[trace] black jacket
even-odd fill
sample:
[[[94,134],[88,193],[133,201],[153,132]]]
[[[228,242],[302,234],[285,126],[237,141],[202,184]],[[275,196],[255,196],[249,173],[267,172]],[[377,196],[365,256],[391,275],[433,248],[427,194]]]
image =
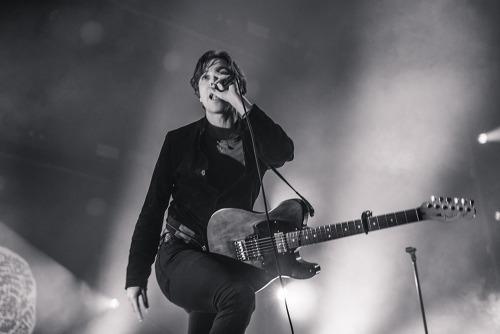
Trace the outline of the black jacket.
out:
[[[166,208],[170,215],[204,237],[206,237],[206,226],[212,214],[222,208],[236,208],[251,210],[260,191],[260,181],[257,172],[250,134],[246,120],[240,120],[239,132],[242,138],[245,156],[245,170],[243,176],[234,184],[220,193],[206,182],[206,174],[210,168],[205,155],[200,148],[200,143],[208,121],[203,118],[195,122],[167,133],[165,140],[155,167],[149,189],[135,228],[130,249],[126,280],[126,287],[135,286],[146,287],[158,247]],[[262,161],[274,167],[278,167],[293,159],[293,143],[281,127],[272,121],[264,112],[254,105],[248,115],[254,135],[262,175],[268,168]]]

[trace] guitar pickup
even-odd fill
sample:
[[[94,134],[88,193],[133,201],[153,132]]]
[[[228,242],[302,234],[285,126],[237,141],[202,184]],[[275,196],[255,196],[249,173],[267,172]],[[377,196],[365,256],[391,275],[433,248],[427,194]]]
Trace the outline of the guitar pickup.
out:
[[[283,232],[279,232],[274,234],[274,239],[276,247],[277,252],[280,254],[288,252],[288,249],[285,236]]]

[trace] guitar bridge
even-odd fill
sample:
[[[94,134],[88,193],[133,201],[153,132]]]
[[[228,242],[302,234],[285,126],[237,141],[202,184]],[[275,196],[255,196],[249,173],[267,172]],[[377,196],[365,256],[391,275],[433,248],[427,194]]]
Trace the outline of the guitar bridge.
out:
[[[236,253],[236,258],[241,261],[247,261],[248,259],[245,245],[244,240],[239,240],[234,242],[234,245]]]
[[[259,259],[262,255],[258,241],[258,239],[254,237],[243,240],[234,241],[234,245],[236,254],[236,258],[241,261],[246,261],[255,260]]]

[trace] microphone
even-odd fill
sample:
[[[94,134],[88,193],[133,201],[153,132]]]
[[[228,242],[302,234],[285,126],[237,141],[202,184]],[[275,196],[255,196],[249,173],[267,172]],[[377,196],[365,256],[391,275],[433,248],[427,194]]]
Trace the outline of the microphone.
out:
[[[230,85],[233,84],[236,78],[236,74],[232,73],[228,76],[228,77],[222,80],[215,85],[215,89],[220,92],[224,92],[227,91]]]

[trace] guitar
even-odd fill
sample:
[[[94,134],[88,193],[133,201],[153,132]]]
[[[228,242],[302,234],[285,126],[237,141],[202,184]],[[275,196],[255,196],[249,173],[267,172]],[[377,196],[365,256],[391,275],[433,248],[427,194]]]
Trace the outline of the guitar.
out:
[[[268,228],[266,214],[237,209],[221,209],[214,213],[210,219],[207,228],[208,245],[210,252],[219,254],[239,260],[264,270],[268,274],[275,278],[279,275],[276,264],[282,276],[300,279],[311,278],[320,272],[320,265],[313,263],[309,263],[301,259],[299,252],[300,247],[354,235],[425,220],[451,221],[460,218],[472,219],[476,212],[473,200],[438,197],[432,196],[430,202],[425,202],[418,208],[372,217],[368,211],[363,214],[362,219],[311,228],[307,227],[307,221],[309,214],[305,203],[299,199],[290,199],[282,202],[269,212],[270,232]]]

